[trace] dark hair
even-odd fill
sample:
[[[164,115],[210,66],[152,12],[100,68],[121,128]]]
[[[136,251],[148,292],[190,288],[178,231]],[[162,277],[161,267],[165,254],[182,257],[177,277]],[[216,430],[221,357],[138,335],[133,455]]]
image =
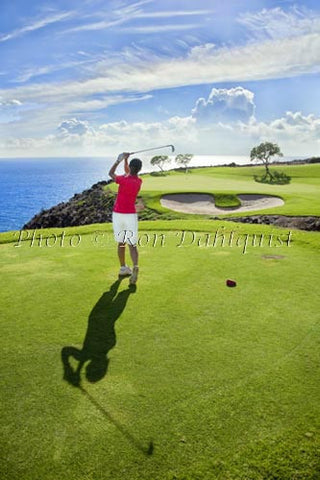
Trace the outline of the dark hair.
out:
[[[131,174],[136,175],[137,175],[140,170],[141,170],[142,166],[142,161],[140,160],[141,159],[135,158],[131,160],[129,164],[130,172]]]

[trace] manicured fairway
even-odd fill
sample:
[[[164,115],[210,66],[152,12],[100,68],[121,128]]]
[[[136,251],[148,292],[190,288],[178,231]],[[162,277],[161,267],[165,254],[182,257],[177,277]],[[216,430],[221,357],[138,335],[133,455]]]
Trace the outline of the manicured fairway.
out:
[[[140,235],[140,253],[141,275],[135,292],[128,290],[128,279],[115,286],[118,266],[110,226],[100,225],[66,230],[68,234],[80,234],[81,242],[79,247],[70,245],[71,236],[65,236],[63,246],[47,247],[45,237],[41,247],[26,240],[17,248],[13,242],[0,244],[1,286],[2,392],[1,415],[1,478],[11,480],[146,480],[247,479],[316,480],[320,471],[319,296],[318,288],[320,259],[318,234],[281,230],[269,227],[205,221],[144,222]],[[85,339],[99,349],[114,347],[107,353],[110,361],[106,375],[94,384],[87,381],[85,365],[81,372],[81,389],[64,381],[61,348],[71,346],[81,349]],[[225,281],[229,278],[237,280],[237,288],[226,288]],[[2,241],[13,240],[12,234],[3,234]],[[153,455],[146,455],[151,441],[154,446]],[[188,231],[181,247],[183,229]],[[72,242],[77,245],[79,236],[73,235]],[[54,236],[47,241],[52,245]]]
[[[199,168],[192,170],[188,173],[171,171],[165,176],[157,176],[147,175],[143,177],[143,188],[142,195],[150,207],[162,212],[168,212],[168,210],[161,206],[159,201],[162,194],[176,192],[202,192],[214,194],[219,197],[223,195],[252,194],[262,194],[280,196],[285,202],[284,206],[259,211],[259,213],[290,215],[320,215],[320,164],[309,164],[311,165],[275,166],[271,167],[272,170],[282,171],[291,177],[291,183],[287,185],[271,185],[254,182],[253,176],[263,174],[264,167],[217,167]],[[230,201],[230,206],[234,205],[234,199],[226,197],[225,207]],[[177,217],[186,218],[186,215],[173,213]],[[234,211],[229,214],[233,216],[238,214]],[[248,213],[253,215],[258,211]]]

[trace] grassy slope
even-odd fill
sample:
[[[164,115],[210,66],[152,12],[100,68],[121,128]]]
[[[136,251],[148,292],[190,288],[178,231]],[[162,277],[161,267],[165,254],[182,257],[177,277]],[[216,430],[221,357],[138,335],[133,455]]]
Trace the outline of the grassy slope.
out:
[[[292,177],[291,183],[287,185],[269,185],[257,183],[253,180],[253,174],[260,174],[264,171],[262,167],[243,167],[239,168],[221,167],[214,168],[210,167],[195,169],[188,174],[181,172],[171,172],[165,177],[148,175],[144,176],[142,196],[146,199],[147,205],[163,213],[171,213],[172,218],[188,218],[188,215],[173,213],[160,205],[161,194],[176,192],[201,192],[219,195],[230,195],[231,207],[234,203],[233,195],[243,193],[256,193],[280,196],[285,202],[284,206],[258,211],[262,213],[292,215],[320,215],[320,198],[319,194],[320,180],[320,164],[310,165],[274,166],[273,169],[281,170]],[[235,211],[229,215],[244,215]],[[250,215],[258,212],[246,212]]]
[[[31,247],[28,241],[17,249],[12,242],[0,244],[3,354],[2,363],[2,450],[5,460],[1,462],[1,478],[31,480],[98,480],[107,478],[136,480],[229,479],[279,479],[283,480],[316,479],[319,468],[319,380],[316,366],[319,362],[319,296],[316,289],[319,267],[319,242],[317,233],[294,232],[292,246],[266,246],[271,232],[285,239],[288,231],[269,227],[205,221],[144,222],[140,237],[144,243],[153,230],[166,234],[166,245],[140,247],[142,269],[137,291],[128,297],[124,310],[116,322],[116,345],[109,354],[111,360],[106,378],[94,384],[89,383],[82,374],[84,391],[62,382],[61,347],[69,345],[81,347],[93,307],[116,279],[117,263],[110,225],[98,225],[65,230],[68,235],[79,231],[83,238],[78,248],[69,247],[70,237],[66,237],[65,247]],[[243,254],[243,247],[198,247],[196,243],[177,248],[182,229],[214,234],[223,231],[265,235],[265,248],[251,247]],[[151,439],[155,442],[154,456],[146,457],[142,451]],[[233,290],[225,286],[225,278],[235,278],[239,285]],[[108,313],[117,307],[106,303],[104,323],[108,324]],[[99,236],[100,245],[94,244],[93,233],[105,231],[105,237]],[[128,281],[124,280],[119,290],[125,299]],[[0,236],[5,241],[12,241],[12,233]],[[280,255],[284,258],[266,258],[262,255]]]

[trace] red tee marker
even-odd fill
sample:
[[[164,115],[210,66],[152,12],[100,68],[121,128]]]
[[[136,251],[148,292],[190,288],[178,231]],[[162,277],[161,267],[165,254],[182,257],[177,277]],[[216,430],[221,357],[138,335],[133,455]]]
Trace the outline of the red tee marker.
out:
[[[229,279],[226,281],[226,285],[229,287],[235,287],[236,285],[236,281]]]

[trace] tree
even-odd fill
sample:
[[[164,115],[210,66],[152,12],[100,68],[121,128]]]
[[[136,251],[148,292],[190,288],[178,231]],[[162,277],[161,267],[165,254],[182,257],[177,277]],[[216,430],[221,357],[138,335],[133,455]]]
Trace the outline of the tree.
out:
[[[264,142],[259,145],[251,150],[250,155],[250,161],[262,161],[266,169],[265,179],[272,180],[273,176],[269,169],[269,164],[272,163],[272,157],[277,156],[284,156],[280,150],[279,146],[270,142]]]
[[[163,168],[162,167],[166,162],[170,162],[170,160],[168,156],[164,155],[159,155],[153,157],[150,162],[152,166],[157,166],[160,168],[161,172],[163,172]]]
[[[178,154],[175,159],[175,161],[178,165],[182,165],[186,168],[186,174],[188,171],[187,167],[193,157],[193,154]]]

